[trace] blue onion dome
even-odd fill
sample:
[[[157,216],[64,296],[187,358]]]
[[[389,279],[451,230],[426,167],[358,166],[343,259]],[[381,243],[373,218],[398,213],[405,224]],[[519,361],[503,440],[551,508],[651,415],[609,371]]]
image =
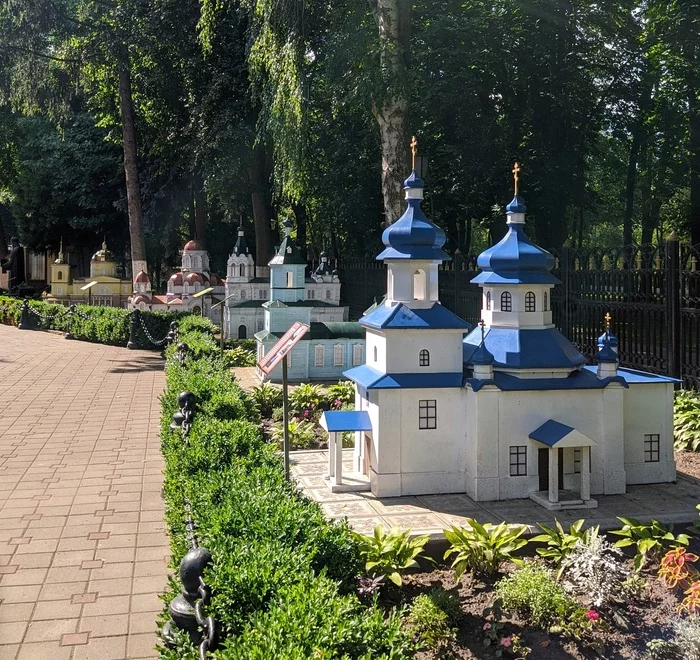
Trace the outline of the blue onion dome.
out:
[[[474,365],[492,365],[495,359],[493,355],[487,348],[483,340],[480,345],[472,355],[470,359],[470,363]]]
[[[424,182],[414,170],[404,183],[404,189],[406,193],[406,210],[398,220],[383,231],[382,240],[386,248],[376,259],[383,260],[410,259],[441,261],[450,260],[449,255],[442,250],[446,240],[445,232],[426,217],[422,210],[421,205],[423,194]]]
[[[597,341],[597,345],[599,349],[603,346],[607,337],[609,345],[613,348],[616,348],[618,345],[618,341],[616,336],[615,336],[608,330],[599,337]]]
[[[618,360],[618,356],[616,352],[612,349],[609,339],[606,337],[604,340],[602,348],[597,352],[596,357],[596,361],[599,363],[616,363]]]
[[[487,284],[558,284],[561,282],[550,272],[556,263],[552,254],[532,242],[525,232],[523,220],[511,221],[512,214],[524,214],[526,209],[524,202],[517,194],[506,208],[509,217],[507,233],[502,240],[479,255],[477,263],[482,272],[470,281],[474,283]]]

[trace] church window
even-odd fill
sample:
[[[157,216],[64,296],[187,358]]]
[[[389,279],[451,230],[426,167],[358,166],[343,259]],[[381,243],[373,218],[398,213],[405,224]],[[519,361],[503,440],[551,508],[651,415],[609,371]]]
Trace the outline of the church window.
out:
[[[259,292],[260,296],[259,294],[260,299],[264,299],[266,297],[265,290],[261,289]]]
[[[241,291],[241,300],[245,300],[246,298],[246,292],[243,288]]]
[[[437,427],[437,400],[419,400],[419,429],[423,430],[436,429]]]
[[[325,294],[326,300],[330,300],[331,298],[331,290],[327,289]]]
[[[244,265],[240,265],[239,268],[239,275],[240,277],[244,277],[245,273],[245,269]]]
[[[263,320],[261,319],[257,319],[256,324],[256,328],[258,332],[262,330],[263,328]]]
[[[525,312],[532,312],[536,311],[536,298],[534,292],[527,292],[525,296]]]
[[[310,289],[309,292],[309,296],[311,300],[315,299],[315,291],[314,289]]]
[[[294,286],[293,281],[293,273],[291,272],[287,272],[286,283],[287,288],[291,288]]]
[[[491,310],[491,293],[489,290],[486,294],[486,311]]]
[[[644,439],[644,458],[645,462],[660,462],[660,434],[645,434]]]
[[[501,294],[501,312],[512,312],[512,297],[510,293],[506,291]]]
[[[573,470],[574,474],[580,474],[581,470],[581,459],[582,453],[581,448],[574,448],[573,455]]]
[[[353,366],[357,365],[362,364],[363,358],[363,346],[360,344],[354,344],[353,347]]]
[[[59,281],[63,279],[63,275],[62,271],[58,271],[57,276],[57,280],[59,280]]]
[[[413,277],[414,283],[414,294],[413,296],[414,300],[426,300],[426,276],[424,270],[416,270]]]
[[[334,345],[334,367],[340,367],[344,366],[344,353],[342,345]]]
[[[315,345],[315,367],[323,367],[325,362],[325,353],[323,345]]]
[[[376,345],[374,348],[373,354],[374,358],[374,362],[377,362],[378,360],[378,351]]]
[[[419,353],[419,366],[424,367],[430,366],[430,355],[428,350],[422,349]]]
[[[527,446],[510,446],[510,476],[527,476]]]
[[[548,311],[548,293],[546,292],[544,292],[544,296],[543,301],[544,302],[543,307],[543,311]]]

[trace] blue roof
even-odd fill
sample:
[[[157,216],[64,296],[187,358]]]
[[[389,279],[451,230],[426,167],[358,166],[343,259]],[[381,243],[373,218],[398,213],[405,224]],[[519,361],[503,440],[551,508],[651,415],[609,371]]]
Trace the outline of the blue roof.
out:
[[[605,332],[598,338],[597,343],[598,347],[601,347],[603,345],[606,338],[606,333],[611,347],[615,348],[618,344],[618,340],[611,332]]]
[[[366,389],[404,389],[427,388],[458,388],[462,386],[463,372],[437,373],[424,372],[420,373],[385,374],[366,365],[360,365],[343,373],[344,376]]]
[[[526,213],[526,207],[524,201],[516,194],[513,199],[506,207],[506,213]]]
[[[663,375],[646,372],[624,368],[620,368],[618,371],[618,375],[622,377],[627,383],[642,384],[674,383],[682,383],[682,380]],[[585,367],[588,369],[595,370],[595,367]]]
[[[463,382],[471,386],[474,391],[478,391],[486,385],[494,385],[503,391],[536,391],[559,390],[580,390],[603,389],[613,382],[628,388],[627,381],[621,376],[599,379],[596,373],[596,367],[587,367],[576,371],[563,378],[522,378],[496,371],[491,380],[482,380],[467,376]]]
[[[477,263],[482,272],[472,279],[472,283],[489,284],[560,284],[559,280],[550,273],[555,264],[555,259],[550,253],[536,245],[525,234],[523,224],[508,224],[508,231],[502,240],[479,255]],[[520,200],[516,197],[507,208],[510,209],[516,201],[516,208],[525,208],[523,203],[520,207]]]
[[[429,308],[412,309],[402,303],[397,303],[391,306],[380,305],[360,319],[359,323],[363,326],[378,329],[394,328],[407,329],[455,329],[470,330],[472,326],[455,314],[436,302]]]
[[[533,439],[546,445],[552,447],[576,429],[572,427],[561,423],[551,419],[529,434],[529,438]]]
[[[407,207],[401,218],[385,229],[382,235],[382,241],[387,248],[376,258],[380,260],[405,259],[418,259],[444,261],[452,259],[442,249],[446,241],[446,236],[443,230],[429,220],[424,214],[421,208],[422,199],[408,198]],[[424,184],[414,170],[404,184],[404,189],[422,189]]]
[[[484,343],[481,343],[471,357],[471,364],[476,365],[492,365],[494,362],[494,356],[489,352]]]
[[[597,352],[596,357],[596,361],[600,363],[617,363],[618,359],[619,359],[617,354],[612,348],[608,339],[606,338],[601,349]]]
[[[586,364],[586,359],[561,332],[554,328],[531,330],[515,328],[497,328],[493,327],[486,330],[484,342],[486,347],[494,357],[494,366],[527,369],[569,368],[574,369]],[[463,360],[465,365],[473,365],[473,358],[481,342],[481,331],[478,327],[463,340]]]
[[[328,432],[359,431],[372,431],[371,421],[367,411],[325,411],[321,417],[321,423]]]

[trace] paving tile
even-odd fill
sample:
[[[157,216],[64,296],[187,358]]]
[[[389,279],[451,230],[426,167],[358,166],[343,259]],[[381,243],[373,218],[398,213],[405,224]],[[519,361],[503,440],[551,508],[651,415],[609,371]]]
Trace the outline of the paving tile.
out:
[[[129,615],[125,614],[105,614],[97,616],[83,616],[79,623],[79,631],[90,632],[90,638],[126,635],[129,633]],[[150,630],[153,629],[153,622],[149,620]]]
[[[73,653],[73,660],[123,660],[127,659],[126,650],[127,635],[123,636],[95,638],[90,640],[89,644],[82,646],[76,646]]]
[[[62,647],[59,641],[52,641],[50,642],[28,643],[23,644],[20,649],[16,660],[69,660],[72,652],[72,647],[68,646]]]
[[[2,646],[21,643],[23,637],[27,627],[27,623],[22,621],[16,621],[12,622],[0,622],[0,658],[2,653]]]
[[[23,645],[31,642],[58,641],[65,635],[76,631],[78,623],[77,619],[72,618],[66,619],[57,619],[45,621],[33,621],[28,627],[23,641]]]

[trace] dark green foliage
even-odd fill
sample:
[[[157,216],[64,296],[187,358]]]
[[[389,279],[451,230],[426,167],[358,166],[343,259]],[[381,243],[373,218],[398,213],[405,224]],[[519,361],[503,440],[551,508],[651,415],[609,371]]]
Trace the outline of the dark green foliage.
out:
[[[413,635],[421,641],[423,645],[439,654],[443,654],[447,652],[456,638],[456,630],[450,627],[451,617],[440,606],[438,600],[432,595],[440,592],[434,591],[428,594],[421,594],[415,598],[409,609],[408,624]],[[442,595],[437,598],[443,600]]]
[[[696,392],[687,390],[680,390],[675,394],[674,407],[674,429],[675,447],[677,450],[696,451],[700,450],[700,397]]]
[[[258,410],[237,385],[215,347],[198,359],[190,355],[183,368],[173,357],[174,348],[169,348],[166,372],[167,389],[162,398],[162,446],[166,464],[165,491],[167,520],[171,533],[174,566],[186,551],[184,498],[189,499],[201,544],[212,552],[213,562],[205,577],[213,590],[211,613],[220,623],[227,642],[215,655],[220,658],[280,659],[317,657],[372,658],[412,658],[412,644],[400,625],[398,613],[386,620],[383,611],[365,608],[351,591],[360,566],[358,547],[346,523],[328,522],[318,505],[299,493],[295,486],[285,480],[281,460],[274,445],[264,443],[258,423]],[[191,390],[196,396],[196,418],[186,439],[168,427],[179,391]],[[163,651],[162,658],[195,658],[186,640],[176,652]],[[191,341],[200,342],[207,333],[196,329],[181,334],[180,340],[189,346]]]

